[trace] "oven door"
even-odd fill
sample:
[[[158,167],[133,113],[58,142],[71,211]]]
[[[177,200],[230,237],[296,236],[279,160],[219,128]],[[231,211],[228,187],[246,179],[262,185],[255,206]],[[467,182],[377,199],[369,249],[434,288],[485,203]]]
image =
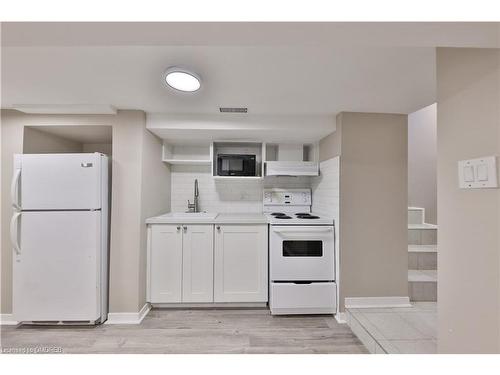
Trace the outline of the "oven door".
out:
[[[334,226],[272,226],[271,230],[270,247],[270,276],[272,281],[331,281],[335,280],[334,250]]]

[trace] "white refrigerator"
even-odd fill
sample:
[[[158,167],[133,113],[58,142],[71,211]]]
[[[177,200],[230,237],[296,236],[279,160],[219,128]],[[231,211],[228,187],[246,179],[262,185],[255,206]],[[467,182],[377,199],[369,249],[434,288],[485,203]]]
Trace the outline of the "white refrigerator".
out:
[[[10,232],[13,249],[13,318],[20,322],[41,322],[98,324],[107,320],[108,306],[108,167],[108,156],[98,153],[76,154],[19,154],[14,156],[14,172],[11,187],[11,195],[14,212],[10,225]]]

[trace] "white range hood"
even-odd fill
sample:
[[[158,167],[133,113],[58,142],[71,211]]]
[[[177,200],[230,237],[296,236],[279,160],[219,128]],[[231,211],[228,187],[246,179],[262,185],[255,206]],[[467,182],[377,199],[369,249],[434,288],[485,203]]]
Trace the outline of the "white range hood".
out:
[[[265,176],[319,176],[319,162],[301,161],[267,161],[265,167]]]

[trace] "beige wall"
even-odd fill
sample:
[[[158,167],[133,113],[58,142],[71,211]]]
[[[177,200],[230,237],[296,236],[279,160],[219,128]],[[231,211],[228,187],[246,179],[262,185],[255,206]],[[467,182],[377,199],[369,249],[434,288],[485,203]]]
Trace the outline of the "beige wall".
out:
[[[141,178],[142,128],[145,124],[145,117],[142,111],[119,111],[116,117],[116,124],[113,128],[113,148],[112,179],[113,183],[112,200],[110,266],[110,292],[109,296],[110,312],[131,312],[138,311],[139,301],[139,283],[140,225]]]
[[[337,124],[336,131],[327,136],[320,140],[319,145],[319,158],[320,162],[325,161],[337,156],[341,156],[341,139],[342,127]],[[337,120],[339,117],[337,115]]]
[[[352,113],[344,112],[337,116],[337,131],[320,142],[320,156],[321,160],[340,154],[340,294],[341,310],[344,310],[344,301],[346,297],[371,297],[408,296],[407,269],[407,116],[394,114]]]
[[[408,206],[421,207],[425,208],[425,219],[427,223],[437,224],[437,114],[437,105],[433,104],[408,115]]]
[[[140,111],[118,111],[117,115],[27,115],[16,111],[1,110],[1,136],[2,148],[1,152],[2,182],[1,202],[2,230],[1,268],[2,274],[1,297],[1,313],[8,313],[12,312],[12,251],[9,240],[8,225],[12,212],[10,204],[9,188],[12,172],[13,153],[23,153],[23,126],[103,126],[113,126],[111,226],[110,265],[110,312],[137,312],[144,303],[145,283],[142,267],[145,250],[145,245],[141,234],[144,230],[142,200],[149,204],[157,199],[158,204],[157,208],[160,212],[168,209],[163,193],[159,188],[148,190],[147,198],[143,198],[143,174],[144,168],[151,168],[160,175],[152,182],[157,186],[169,176],[168,169],[161,160],[161,148],[155,147],[151,150],[143,150],[152,143],[143,141],[151,134],[145,129],[145,114]],[[144,153],[151,155],[147,159],[142,157]],[[168,196],[168,183],[164,194]],[[143,165],[143,160],[148,160],[148,165]]]
[[[141,193],[140,240],[141,252],[139,258],[139,308],[141,308],[146,300],[146,279],[147,233],[146,226],[142,224],[146,218],[170,211],[171,185],[170,176],[171,176],[168,164],[161,162],[162,154],[162,141],[156,136],[147,130],[143,129],[143,141],[141,166],[142,176]]]
[[[99,152],[108,155],[112,155],[112,144],[110,143],[83,143],[82,148],[82,152],[87,153]]]
[[[1,117],[1,185],[1,250],[1,313],[11,313],[12,309],[12,250],[9,233],[9,225],[12,214],[10,192],[9,186],[12,176],[13,168],[13,154],[23,152],[23,125],[20,117],[16,116],[17,112],[1,110]]]
[[[23,137],[23,153],[29,154],[38,153],[77,153],[82,152],[83,148],[81,143],[73,141],[29,127],[25,127]]]
[[[437,80],[438,124],[437,128],[438,172],[438,223],[439,227],[438,244],[438,352],[443,353],[500,353],[500,189],[472,190],[462,190],[458,188],[457,173],[457,160],[500,154],[500,54],[499,50],[437,48]]]

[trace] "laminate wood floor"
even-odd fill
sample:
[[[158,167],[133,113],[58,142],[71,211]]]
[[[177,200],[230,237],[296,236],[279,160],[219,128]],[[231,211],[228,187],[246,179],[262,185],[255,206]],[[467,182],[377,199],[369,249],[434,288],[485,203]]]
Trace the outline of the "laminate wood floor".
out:
[[[292,353],[296,354],[317,353],[367,353],[366,349],[346,324],[338,324],[332,316],[271,316],[268,309],[220,309],[178,310],[152,309],[140,325],[103,325],[95,327],[73,326],[1,326],[0,344],[4,353],[16,348],[53,347],[61,347],[63,353],[247,353]]]

